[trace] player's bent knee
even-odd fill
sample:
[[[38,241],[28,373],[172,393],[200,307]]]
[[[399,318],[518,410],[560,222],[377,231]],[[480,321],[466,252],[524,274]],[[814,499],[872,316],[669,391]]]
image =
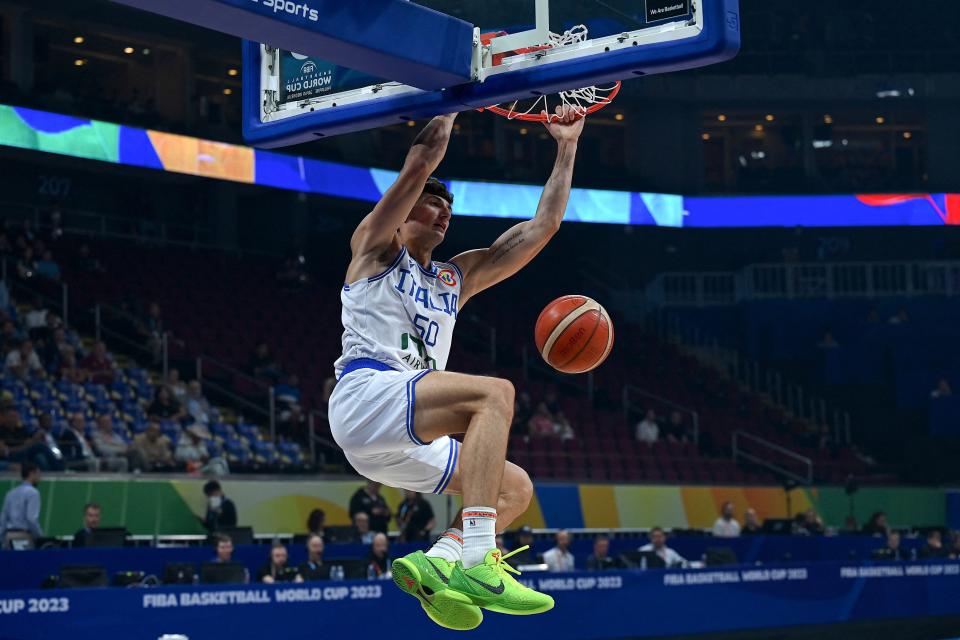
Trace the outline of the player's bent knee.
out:
[[[517,513],[522,513],[527,509],[532,499],[534,490],[532,482],[527,472],[518,466],[508,463],[502,487],[503,499],[509,502],[516,509]]]
[[[507,380],[495,378],[491,378],[486,383],[487,389],[485,395],[484,408],[490,411],[493,411],[508,418],[512,418],[514,408],[515,390],[513,384]]]

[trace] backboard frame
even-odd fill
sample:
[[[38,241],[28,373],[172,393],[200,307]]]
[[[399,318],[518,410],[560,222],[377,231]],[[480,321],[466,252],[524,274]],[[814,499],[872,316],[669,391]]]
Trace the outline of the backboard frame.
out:
[[[472,77],[474,81],[428,92],[393,81],[280,105],[269,97],[279,90],[279,72],[275,57],[281,49],[245,40],[243,46],[244,76],[244,136],[255,146],[276,147],[458,111],[471,110],[511,100],[643,76],[705,66],[730,59],[738,53],[740,41],[738,0],[689,0],[689,13],[679,19],[666,19],[638,29],[591,40],[575,45],[504,57],[499,64],[493,64],[493,55],[539,44],[549,17],[549,0],[537,0],[537,28],[494,40],[486,47],[480,41],[480,29],[474,28]]]

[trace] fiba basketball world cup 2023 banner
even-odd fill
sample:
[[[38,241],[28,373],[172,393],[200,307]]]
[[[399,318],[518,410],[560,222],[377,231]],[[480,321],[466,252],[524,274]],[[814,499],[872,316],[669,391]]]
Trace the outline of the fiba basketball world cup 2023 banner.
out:
[[[309,56],[292,52],[282,51],[280,57],[280,103],[301,101],[360,88],[385,82],[384,80]]]

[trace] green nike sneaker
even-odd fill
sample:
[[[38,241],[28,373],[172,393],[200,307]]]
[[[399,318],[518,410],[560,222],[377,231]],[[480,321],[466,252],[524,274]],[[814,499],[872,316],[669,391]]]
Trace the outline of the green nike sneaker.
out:
[[[465,570],[461,562],[457,562],[449,578],[449,589],[468,596],[475,605],[496,612],[514,615],[531,615],[545,612],[553,608],[554,602],[552,597],[529,588],[516,581],[509,573],[521,574],[504,561],[511,556],[528,548],[524,546],[502,557],[499,550],[495,549],[487,553],[484,562]]]
[[[449,589],[448,585],[454,565],[442,558],[428,557],[421,551],[417,551],[404,557],[393,561],[392,566],[393,581],[404,592],[418,599],[423,609],[431,620],[443,627],[455,630],[472,630],[481,624],[483,616],[479,608],[465,595]]]

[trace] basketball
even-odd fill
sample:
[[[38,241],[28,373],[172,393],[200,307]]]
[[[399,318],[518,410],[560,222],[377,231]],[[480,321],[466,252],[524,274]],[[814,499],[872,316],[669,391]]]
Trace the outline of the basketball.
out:
[[[558,371],[573,374],[583,373],[593,370],[605,361],[613,347],[614,331],[609,315],[601,305],[589,297],[578,295],[568,295],[559,298],[548,304],[539,315],[535,327],[535,340],[537,348],[546,362]]]

